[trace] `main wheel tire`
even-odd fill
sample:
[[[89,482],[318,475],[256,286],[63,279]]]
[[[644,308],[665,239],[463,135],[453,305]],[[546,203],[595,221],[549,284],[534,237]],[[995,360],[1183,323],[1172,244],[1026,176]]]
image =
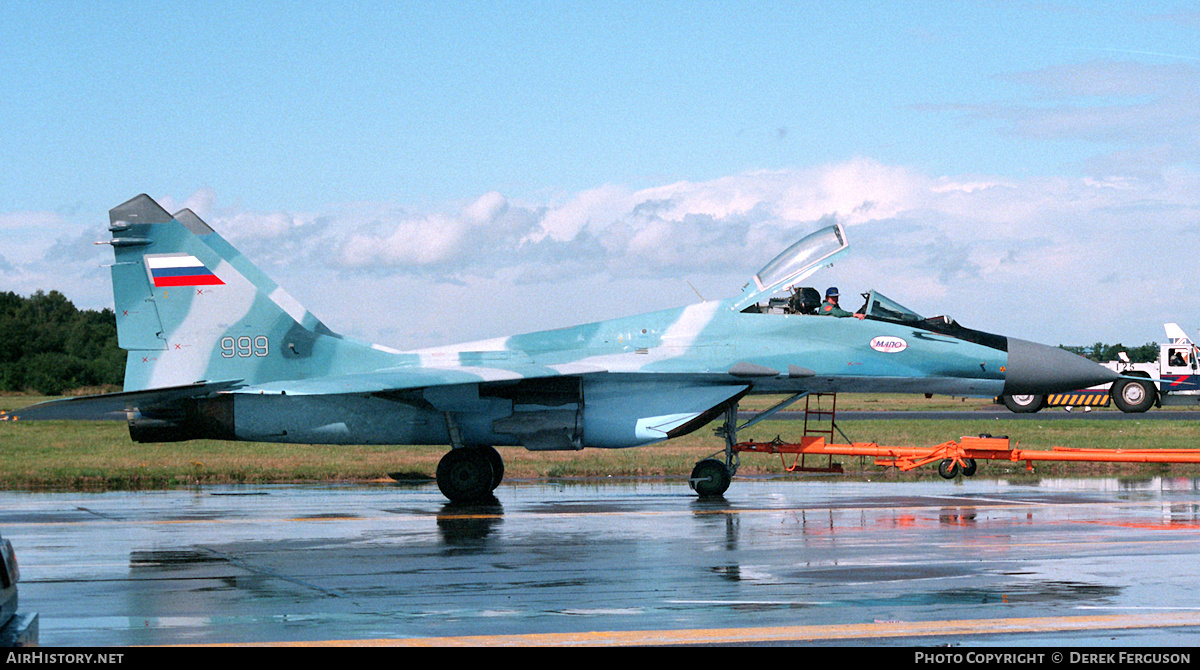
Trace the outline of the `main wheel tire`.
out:
[[[1111,386],[1110,395],[1114,404],[1122,411],[1128,413],[1141,413],[1147,411],[1157,401],[1157,391],[1153,383],[1148,380],[1144,381],[1126,380],[1119,380]]]
[[[689,479],[689,485],[701,497],[715,497],[722,496],[729,486],[731,481],[731,476],[728,469],[724,463],[715,459],[705,459],[696,464]]]
[[[1006,395],[1002,397],[1003,404],[1011,411],[1015,413],[1034,413],[1045,407],[1045,396],[1026,394],[1024,395]]]
[[[939,475],[946,479],[954,479],[959,473],[960,469],[958,464],[953,459],[944,459],[939,463],[938,470]]]
[[[493,478],[492,476],[491,490],[495,490],[501,482],[505,473],[503,460],[498,451],[493,447],[489,445],[481,445],[473,448],[475,448],[481,451],[487,457],[492,468]]]
[[[473,502],[483,499],[491,493],[494,476],[493,468],[488,456],[484,450],[473,448],[453,449],[442,458],[437,468],[436,478],[439,489],[451,502]]]

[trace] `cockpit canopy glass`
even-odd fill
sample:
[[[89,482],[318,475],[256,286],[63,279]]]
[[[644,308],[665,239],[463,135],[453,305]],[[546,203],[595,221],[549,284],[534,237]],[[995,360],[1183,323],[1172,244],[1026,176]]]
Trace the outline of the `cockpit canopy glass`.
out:
[[[871,291],[868,295],[864,313],[869,316],[888,321],[904,323],[912,323],[924,321],[924,317],[875,291]]]
[[[963,340],[980,344],[1001,350],[1007,350],[1007,341],[1005,337],[962,327],[952,318],[945,315],[930,317],[924,317],[873,290],[864,295],[866,302],[858,311],[866,315],[866,318],[896,323],[950,336]]]
[[[748,284],[737,302],[735,309],[741,309],[754,302],[764,294],[770,294],[796,284],[812,274],[827,260],[847,247],[846,237],[840,223],[819,230],[803,238],[785,250],[754,275],[752,284]]]
[[[839,224],[820,230],[803,238],[784,251],[760,270],[754,277],[757,287],[761,290],[776,286],[781,286],[786,282],[793,279],[797,281],[805,277],[802,271],[812,268],[846,246],[844,234]]]

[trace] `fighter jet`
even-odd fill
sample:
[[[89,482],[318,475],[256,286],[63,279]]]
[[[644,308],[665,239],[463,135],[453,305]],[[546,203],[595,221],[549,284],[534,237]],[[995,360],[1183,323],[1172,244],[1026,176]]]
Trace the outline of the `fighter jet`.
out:
[[[111,412],[125,416],[133,441],[152,442],[212,439],[318,444],[450,445],[436,470],[439,489],[453,502],[489,498],[503,476],[503,463],[495,445],[517,445],[536,451],[635,447],[663,441],[697,430],[724,414],[725,457],[701,460],[692,474],[691,485],[702,496],[723,495],[737,467],[732,445],[739,400],[750,394],[786,394],[789,402],[808,393],[883,392],[993,396],[1064,391],[1116,380],[1116,373],[1061,349],[966,328],[946,316],[926,318],[871,290],[853,318],[835,318],[818,311],[819,294],[801,283],[848,248],[846,232],[839,223],[812,232],[764,265],[737,297],[578,326],[450,346],[404,352],[351,339],[330,330],[191,211],[170,214],[145,194],[110,210],[111,270],[119,345],[128,352],[123,392],[47,402],[20,413],[22,418],[72,418]]]

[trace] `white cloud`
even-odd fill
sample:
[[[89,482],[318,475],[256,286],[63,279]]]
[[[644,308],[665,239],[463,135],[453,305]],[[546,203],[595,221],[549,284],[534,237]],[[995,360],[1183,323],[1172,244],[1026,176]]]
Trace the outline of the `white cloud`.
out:
[[[786,245],[831,218],[846,223],[852,248],[834,268],[815,275],[813,282],[839,285],[845,294],[875,288],[921,313],[949,313],[965,325],[1055,344],[1122,340],[1131,345],[1158,338],[1162,321],[1186,322],[1200,312],[1200,297],[1190,286],[1195,250],[1200,247],[1200,173],[1185,163],[1158,170],[1151,179],[1129,174],[1107,176],[998,178],[987,175],[928,175],[913,169],[860,158],[817,168],[736,174],[705,182],[681,182],[640,190],[607,185],[549,203],[514,203],[499,192],[488,192],[464,205],[417,213],[388,203],[354,203],[312,213],[239,211],[204,191],[183,199],[207,210],[206,220],[331,327],[404,348],[558,327],[694,302],[693,285],[708,299],[734,296],[748,277]],[[59,289],[84,306],[108,305],[107,282],[99,281],[108,248],[88,244],[104,235],[103,223],[83,225],[52,213],[0,213],[0,233],[6,238],[0,275],[7,290]]]
[[[537,242],[548,238],[559,241],[575,239],[584,228],[605,228],[630,209],[632,195],[626,188],[612,185],[606,185],[601,187],[581,192],[565,204],[550,207],[541,221],[540,230],[532,231],[526,239],[532,242]]]
[[[450,258],[461,242],[465,226],[463,222],[447,216],[433,215],[396,221],[376,223],[352,233],[342,246],[339,255],[344,266],[353,269],[373,268],[378,269],[410,266],[423,266],[443,262]]]
[[[483,195],[463,210],[466,218],[476,225],[484,225],[494,221],[508,209],[507,199],[498,192],[493,191]]]
[[[107,270],[104,265],[112,262],[111,247],[93,244],[107,238],[107,222],[81,222],[73,216],[64,216],[57,212],[0,212],[0,250],[3,260],[0,264],[0,289],[27,295],[39,290],[47,291],[57,289],[75,301],[96,307],[111,306],[110,287]]]

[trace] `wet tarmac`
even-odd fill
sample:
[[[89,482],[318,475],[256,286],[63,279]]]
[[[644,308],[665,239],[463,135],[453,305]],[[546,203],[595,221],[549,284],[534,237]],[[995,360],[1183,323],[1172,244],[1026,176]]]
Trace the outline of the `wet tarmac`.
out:
[[[0,493],[0,533],[14,543],[21,563],[21,608],[39,613],[42,645],[351,644],[593,645],[624,644],[1017,645],[1192,646],[1200,642],[1200,481],[1188,479],[1112,480],[1045,480],[1032,485],[985,479],[907,483],[854,479],[738,478],[722,501],[701,501],[678,481],[505,482],[490,505],[457,506],[446,503],[434,485],[216,488],[166,492],[76,493]]]

